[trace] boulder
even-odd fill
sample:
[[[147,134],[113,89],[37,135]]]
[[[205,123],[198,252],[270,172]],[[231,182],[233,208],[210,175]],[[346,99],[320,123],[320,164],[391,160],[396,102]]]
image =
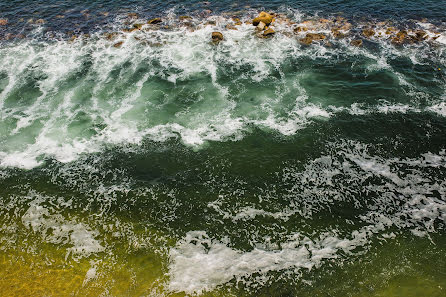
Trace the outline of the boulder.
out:
[[[413,32],[416,35],[412,36],[412,38],[414,41],[419,42],[424,41],[428,36],[426,32],[422,30],[417,30]]]
[[[273,18],[274,19],[272,15],[265,12],[261,12],[257,18],[253,19],[252,23],[254,26],[258,26],[259,23],[262,22],[266,25],[269,25],[273,22]]]
[[[222,33],[220,32],[212,32],[212,40],[213,42],[217,42],[217,43],[223,40],[224,38]]]
[[[342,33],[339,28],[332,28],[331,33],[332,31],[333,37],[334,37],[338,39],[346,37],[344,36],[346,35]]]
[[[113,47],[118,48],[122,46],[123,42],[124,41],[122,41],[115,43],[113,46]]]
[[[162,19],[160,18],[155,18],[150,20],[149,19],[148,24],[158,24],[162,22]]]
[[[374,30],[369,28],[370,29],[364,29],[362,32],[362,33],[365,37],[369,38],[375,35],[375,31]]]
[[[264,30],[266,26],[266,25],[265,23],[261,21],[262,22],[259,22],[256,28],[260,31]]]
[[[361,47],[363,43],[364,42],[360,39],[355,39],[357,40],[353,40],[349,43],[352,45],[357,47]]]
[[[396,31],[397,33],[397,29],[393,27],[388,27],[386,30],[385,34],[387,35],[391,35],[395,33]]]
[[[299,26],[295,28],[294,31],[296,33],[308,31],[308,28],[303,26]]]
[[[0,19],[0,25],[4,26],[8,24],[8,20],[6,19]]]
[[[144,24],[137,23],[133,25],[133,29],[134,28],[138,30],[142,30],[141,29],[143,25]]]
[[[269,28],[263,32],[263,36],[267,37],[270,36],[274,35],[275,33],[275,31],[271,28]]]
[[[311,44],[314,41],[318,41],[323,40],[327,37],[324,34],[320,33],[307,33],[305,38],[301,39],[300,42],[307,45]]]
[[[405,41],[407,37],[407,32],[408,31],[402,30],[398,32],[394,38],[392,38],[392,43],[397,44],[403,44]]]
[[[225,26],[226,29],[231,30],[238,30],[233,24],[229,24]]]

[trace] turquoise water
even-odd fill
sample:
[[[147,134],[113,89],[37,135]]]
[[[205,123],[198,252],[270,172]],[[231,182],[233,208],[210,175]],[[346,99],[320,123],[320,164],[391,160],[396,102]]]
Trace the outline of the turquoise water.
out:
[[[167,2],[91,2],[88,6],[74,0],[51,4],[22,2],[0,3],[0,18],[9,21],[0,27],[0,290],[0,295],[71,296],[333,296],[445,296],[446,283],[446,199],[446,168],[445,24],[440,2],[394,1],[385,4],[378,1],[249,2],[245,3]],[[249,22],[262,8],[280,13],[271,27],[277,32],[272,38],[260,38]],[[391,40],[399,30],[413,36],[420,29],[428,36],[422,41],[397,44]],[[325,34],[326,40],[306,45],[299,41],[309,32]],[[141,30],[127,30],[158,15],[164,21],[159,25],[144,25]],[[336,38],[330,30],[338,24],[347,25],[344,38]],[[217,44],[210,41],[213,30],[223,32],[224,40]],[[372,27],[375,35],[367,39],[361,31]],[[233,31],[225,26],[236,23],[235,16],[243,22]],[[350,43],[357,39],[364,41],[359,48]]]

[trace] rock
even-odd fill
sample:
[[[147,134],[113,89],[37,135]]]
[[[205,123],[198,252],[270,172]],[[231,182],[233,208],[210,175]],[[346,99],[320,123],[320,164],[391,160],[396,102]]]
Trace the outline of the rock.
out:
[[[242,25],[242,23],[239,18],[233,18],[234,24],[236,26]]]
[[[339,28],[332,28],[332,31],[331,29],[333,36],[334,37],[338,39],[346,37],[344,36],[346,35],[342,33]]]
[[[370,29],[364,29],[362,33],[365,37],[369,38],[375,35],[375,31],[374,30],[369,28]]]
[[[428,37],[426,32],[422,30],[417,30],[415,31],[414,32],[415,36],[412,36],[412,39],[417,42],[419,42],[423,41]]]
[[[129,18],[136,19],[138,18],[138,14],[136,13],[128,13],[127,15]]]
[[[8,20],[6,19],[0,19],[0,25],[4,26],[8,24]]]
[[[206,25],[210,25],[215,26],[216,25],[216,21],[214,20],[210,20],[206,22]]]
[[[265,12],[261,12],[257,18],[253,19],[252,23],[254,26],[258,26],[259,23],[262,22],[266,25],[269,25],[273,22],[273,18],[274,19],[272,15]]]
[[[41,19],[39,19],[35,21],[35,24],[44,24],[45,22],[45,20]]]
[[[155,18],[150,20],[149,19],[148,24],[158,24],[162,22],[161,18]]]
[[[325,24],[330,23],[333,21],[326,19],[323,18],[319,20],[319,22]]]
[[[300,42],[306,45],[310,45],[312,43],[313,39],[309,37],[305,37],[305,38],[299,40]]]
[[[56,18],[59,19],[65,18],[65,16],[61,15],[56,15]]]
[[[123,42],[124,41],[122,41],[115,43],[113,46],[113,47],[118,48],[122,46]]]
[[[266,24],[264,22],[260,21],[257,26],[256,28],[260,31],[264,30],[266,26]]]
[[[270,36],[274,35],[275,33],[275,31],[271,28],[269,28],[263,32],[263,36],[267,37]]]
[[[318,41],[323,40],[327,37],[324,34],[320,33],[307,33],[305,38],[301,39],[300,42],[307,45],[311,44],[314,41]]]
[[[179,20],[184,21],[184,20],[188,20],[192,19],[192,17],[184,15],[183,16],[179,16]]]
[[[226,29],[231,30],[238,30],[233,24],[229,24],[225,26]]]
[[[142,30],[141,29],[143,26],[143,24],[139,23],[137,23],[133,25],[133,29],[134,28],[138,30]]]
[[[356,39],[358,40],[353,40],[349,43],[352,45],[357,47],[361,47],[363,43],[364,42],[360,39]]]
[[[312,38],[312,40],[317,41],[325,39],[327,37],[324,34],[320,33],[307,33],[306,37]]]
[[[399,31],[393,39],[392,37],[392,43],[396,44],[400,44],[404,43],[405,39],[406,41],[407,35],[407,31],[401,30],[403,31]]]
[[[304,32],[308,31],[308,28],[303,26],[299,26],[295,28],[294,31],[296,33],[300,32]]]
[[[386,35],[390,35],[398,31],[397,30],[397,29],[393,27],[389,27],[389,29],[388,27],[385,33]]]
[[[217,43],[223,40],[224,38],[223,39],[223,34],[220,32],[212,32],[212,40],[213,42],[217,42]]]

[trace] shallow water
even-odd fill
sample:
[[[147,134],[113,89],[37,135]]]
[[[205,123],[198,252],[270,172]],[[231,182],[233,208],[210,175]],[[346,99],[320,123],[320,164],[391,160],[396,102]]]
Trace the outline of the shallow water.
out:
[[[80,1],[46,2],[13,1],[0,3],[0,18],[9,20],[0,30],[0,295],[9,296],[186,296],[444,296],[446,287],[446,169],[445,18],[442,1],[340,1],[301,1],[195,2],[92,1],[87,6]],[[249,22],[262,8],[283,14],[274,24],[275,36],[259,39],[252,24],[243,23],[234,30],[225,28],[236,17]],[[386,32],[389,27],[410,31],[425,29],[428,37],[422,42],[392,43]],[[353,26],[338,40],[321,18],[328,18],[333,25],[341,17]],[[309,32],[324,33],[327,40],[306,45],[298,41]],[[162,25],[144,25],[141,30],[125,30],[159,15],[163,20]],[[221,31],[226,39],[216,45],[210,41],[212,31]],[[377,33],[368,39],[361,31],[372,26]],[[308,32],[294,32],[296,26],[308,26]],[[364,40],[361,48],[350,44],[356,39]]]

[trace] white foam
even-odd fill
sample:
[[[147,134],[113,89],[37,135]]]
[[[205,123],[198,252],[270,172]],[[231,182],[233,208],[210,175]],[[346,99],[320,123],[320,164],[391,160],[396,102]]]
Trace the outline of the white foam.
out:
[[[332,234],[323,234],[318,240],[314,241],[297,233],[289,236],[289,240],[281,245],[282,249],[272,250],[256,248],[246,252],[231,248],[228,241],[213,240],[203,231],[191,231],[184,237],[170,253],[169,275],[170,279],[168,289],[175,292],[184,292],[188,294],[200,294],[206,291],[211,291],[223,284],[233,279],[239,281],[256,273],[264,275],[271,271],[292,270],[296,273],[303,269],[310,270],[321,265],[324,260],[339,257],[338,251],[349,252],[362,245],[366,242],[367,234],[363,232],[355,232],[350,239],[342,239]]]

